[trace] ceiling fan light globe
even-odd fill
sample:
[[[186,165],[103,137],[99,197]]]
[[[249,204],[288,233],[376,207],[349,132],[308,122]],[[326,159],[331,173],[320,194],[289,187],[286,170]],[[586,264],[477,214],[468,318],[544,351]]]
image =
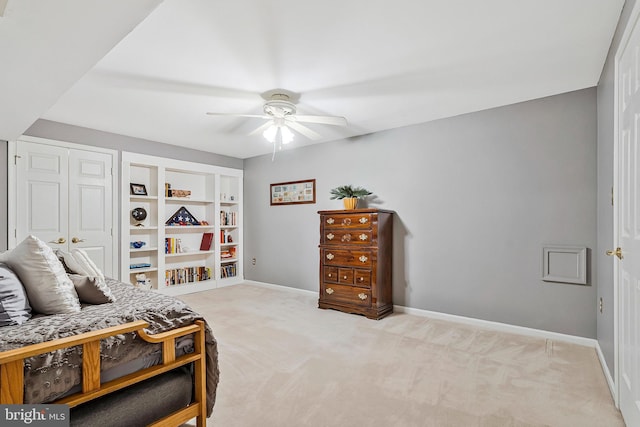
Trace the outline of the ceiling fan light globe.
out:
[[[283,126],[279,129],[281,129],[281,133],[282,143],[284,144],[288,144],[293,141],[294,137],[294,135],[292,131],[286,126]]]
[[[276,135],[277,131],[277,127],[273,125],[272,125],[263,132],[263,135],[268,142],[273,143],[275,142]]]

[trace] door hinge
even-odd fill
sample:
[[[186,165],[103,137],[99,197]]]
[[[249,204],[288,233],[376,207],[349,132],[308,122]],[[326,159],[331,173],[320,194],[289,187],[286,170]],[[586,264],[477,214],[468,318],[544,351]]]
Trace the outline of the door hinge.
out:
[[[14,238],[17,238],[17,229],[14,229]]]
[[[614,203],[614,187],[611,187],[611,204],[613,207]]]

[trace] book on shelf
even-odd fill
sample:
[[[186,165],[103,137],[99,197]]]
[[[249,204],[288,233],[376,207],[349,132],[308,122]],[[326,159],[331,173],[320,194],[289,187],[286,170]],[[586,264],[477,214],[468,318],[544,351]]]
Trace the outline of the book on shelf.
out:
[[[220,225],[225,226],[236,226],[237,224],[237,212],[233,211],[220,211]]]
[[[181,239],[179,238],[165,238],[165,254],[174,254],[181,253],[183,252]]]
[[[212,279],[211,268],[204,266],[198,266],[196,267],[185,267],[167,270],[165,272],[165,285],[170,286],[181,284],[193,283]]]
[[[237,273],[237,268],[236,263],[232,264],[221,266],[221,276],[219,277],[224,278],[235,277]]]
[[[202,251],[209,251],[211,248],[211,246],[213,238],[213,233],[208,232],[203,234],[200,247],[201,252]]]

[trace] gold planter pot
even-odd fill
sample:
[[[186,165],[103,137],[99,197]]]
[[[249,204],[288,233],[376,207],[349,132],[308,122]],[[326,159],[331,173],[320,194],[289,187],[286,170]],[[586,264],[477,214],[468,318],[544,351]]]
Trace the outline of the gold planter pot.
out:
[[[343,200],[344,208],[347,210],[352,210],[356,209],[358,200],[357,198],[344,198]]]

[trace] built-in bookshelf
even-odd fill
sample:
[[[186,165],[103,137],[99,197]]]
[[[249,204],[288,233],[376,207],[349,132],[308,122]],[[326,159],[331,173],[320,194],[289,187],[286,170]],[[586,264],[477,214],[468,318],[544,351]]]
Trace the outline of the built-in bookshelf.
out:
[[[122,257],[121,280],[170,294],[184,294],[234,284],[242,281],[242,170],[124,152],[122,156]],[[144,209],[146,216],[139,210],[133,216],[133,211],[138,208]]]

